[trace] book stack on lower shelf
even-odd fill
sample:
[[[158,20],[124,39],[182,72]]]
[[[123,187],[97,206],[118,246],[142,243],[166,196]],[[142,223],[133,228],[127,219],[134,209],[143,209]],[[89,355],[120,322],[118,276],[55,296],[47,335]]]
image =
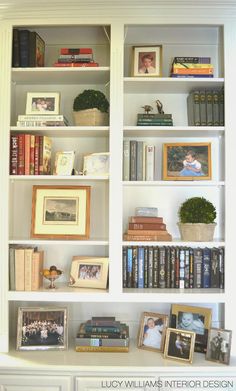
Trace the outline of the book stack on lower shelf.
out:
[[[163,217],[143,216],[130,216],[129,218],[128,229],[126,233],[124,233],[123,237],[124,241],[171,241],[172,237],[170,233],[166,230],[166,225],[163,221]]]
[[[149,114],[138,114],[137,117],[137,126],[173,126],[173,123],[172,114],[164,114],[166,113],[160,114],[161,113],[155,114],[151,114],[147,113]]]
[[[174,57],[171,70],[171,77],[175,77],[179,78],[184,77],[191,77],[196,78],[198,77],[211,78],[215,75],[213,75],[214,69],[213,65],[211,63],[211,58],[209,57]]]
[[[53,65],[56,67],[98,67],[99,65],[98,63],[93,60],[93,52],[92,48],[61,48],[60,50],[60,54],[57,61]]]
[[[116,320],[115,317],[92,317],[92,319],[86,322],[81,324],[75,340],[75,350],[78,352],[129,352],[129,326]]]

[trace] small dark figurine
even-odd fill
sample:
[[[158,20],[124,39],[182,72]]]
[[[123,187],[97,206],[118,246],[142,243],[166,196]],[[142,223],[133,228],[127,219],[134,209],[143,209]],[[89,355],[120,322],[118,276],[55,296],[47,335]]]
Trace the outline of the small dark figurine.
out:
[[[160,100],[156,100],[157,109],[159,114],[164,114],[163,107],[163,105]]]
[[[149,105],[142,106],[143,110],[144,108],[145,114],[149,114],[149,112],[153,110],[153,107]]]

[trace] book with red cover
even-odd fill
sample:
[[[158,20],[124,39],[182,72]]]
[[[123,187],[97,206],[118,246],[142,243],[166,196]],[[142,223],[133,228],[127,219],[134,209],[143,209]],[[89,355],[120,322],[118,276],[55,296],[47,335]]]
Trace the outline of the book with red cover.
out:
[[[129,225],[129,229],[134,230],[165,230],[166,228],[166,224],[162,223],[131,223],[130,221]]]
[[[35,139],[34,156],[34,175],[39,175],[39,135],[35,135]]]
[[[149,236],[164,235],[168,232],[165,230],[138,230],[128,229],[127,233],[130,235],[147,235]]]
[[[30,134],[25,134],[25,170],[24,174],[27,175],[31,174],[30,173],[30,136],[31,138]]]
[[[30,175],[34,175],[34,162],[35,146],[35,137],[34,135],[30,135]]]
[[[16,135],[11,135],[10,140],[10,175],[17,175],[18,163],[18,136]]]
[[[170,234],[166,233],[165,235],[138,235],[124,234],[123,236],[123,240],[126,241],[172,241],[172,237]]]
[[[20,175],[24,175],[25,173],[25,135],[23,134],[19,134],[18,139],[18,167],[17,174]]]
[[[92,52],[92,48],[61,48],[60,50],[60,54],[63,55],[68,54],[66,55],[71,54],[75,54],[73,55],[80,54],[91,54]]]
[[[154,217],[138,216],[130,216],[129,221],[131,223],[163,223],[163,218],[161,217]]]
[[[80,63],[82,62],[78,63],[76,62],[62,63],[56,62],[52,65],[55,67],[98,67],[99,65],[98,63],[94,62],[86,62]]]

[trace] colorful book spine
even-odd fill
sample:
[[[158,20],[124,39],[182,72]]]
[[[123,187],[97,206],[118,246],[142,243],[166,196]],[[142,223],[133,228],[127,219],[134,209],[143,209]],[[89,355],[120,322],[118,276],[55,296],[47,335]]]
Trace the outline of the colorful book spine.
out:
[[[210,64],[211,62],[211,57],[205,57],[189,56],[183,56],[181,57],[174,57],[173,64],[178,63],[185,63],[202,64]]]
[[[183,248],[181,248],[179,252],[179,287],[180,289],[184,289],[185,281],[185,252]]]
[[[56,62],[52,65],[55,67],[97,67],[100,65],[96,62],[71,62],[65,63],[67,62],[59,63],[61,62]]]
[[[132,251],[132,286],[135,288],[139,287],[138,286],[138,251],[137,247],[133,246]]]
[[[63,55],[70,55],[74,54],[72,55],[87,54],[91,54],[93,53],[92,48],[61,48],[60,50],[60,54]]]
[[[153,248],[151,245],[148,250],[148,288],[152,288],[153,286]]]
[[[125,181],[129,181],[130,179],[130,141],[128,140],[124,140],[123,143],[123,180]]]
[[[123,270],[123,288],[127,288],[127,247],[123,247],[123,254],[122,258],[123,260],[122,264]]]
[[[210,282],[211,284],[211,250],[207,247],[203,249],[202,258],[202,288],[209,288],[211,287]]]
[[[137,179],[137,141],[135,140],[130,140],[130,180],[132,181],[136,181]]]
[[[144,247],[138,247],[138,288],[144,288]]]
[[[146,178],[145,176],[146,181],[152,181],[154,180],[155,170],[155,146],[153,145],[147,145],[146,150]]]
[[[198,248],[194,249],[194,288],[202,288],[202,249]]]
[[[166,224],[162,223],[129,223],[129,229],[136,230],[166,230]]]
[[[130,288],[132,287],[132,247],[128,247],[127,252],[127,287]]]
[[[16,135],[11,135],[10,140],[10,175],[17,175],[18,167],[18,148],[19,150],[18,141],[18,136]]]

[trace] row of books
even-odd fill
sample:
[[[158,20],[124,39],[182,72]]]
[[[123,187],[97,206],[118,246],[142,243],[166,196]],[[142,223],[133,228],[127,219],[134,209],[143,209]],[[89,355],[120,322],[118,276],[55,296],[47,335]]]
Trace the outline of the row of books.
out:
[[[55,67],[95,67],[99,66],[99,64],[93,60],[93,52],[92,48],[61,48],[60,50],[60,54],[57,60],[54,64]]]
[[[217,89],[199,89],[191,91],[187,98],[188,125],[199,126],[224,126],[224,88],[219,88]]]
[[[214,248],[198,248],[174,246],[123,246],[123,287],[127,288],[216,288],[224,289],[224,247]]]
[[[10,290],[23,291],[35,291],[39,289],[42,285],[43,281],[43,277],[40,272],[43,270],[44,252],[42,251],[38,251],[36,247],[35,248],[13,247],[13,246],[9,248],[9,286]]]
[[[17,124],[16,122],[17,127],[31,127],[52,126],[68,126],[69,122],[65,116],[60,114],[56,115],[50,114],[51,115],[45,114],[47,115],[41,114],[37,115],[39,114],[28,115],[30,114],[26,115],[18,115]]]
[[[10,175],[51,175],[51,162],[52,144],[52,140],[50,137],[46,136],[27,134],[11,134],[10,141]]]
[[[155,145],[148,145],[145,141],[129,140],[123,140],[123,181],[150,181],[154,180],[154,176],[155,158]]]
[[[137,117],[137,126],[173,126],[173,123],[172,114],[152,114],[148,113],[150,114],[138,114]]]
[[[129,219],[127,232],[125,232],[123,236],[123,240],[128,241],[171,241],[172,237],[166,229],[166,225],[163,221],[163,217],[158,217],[136,216],[130,216]]]
[[[174,59],[172,63],[171,72],[170,76],[179,78],[180,77],[197,77],[212,78],[214,75],[214,68],[212,64],[211,63],[211,58],[209,57],[174,57]]]
[[[75,339],[75,350],[78,352],[94,352],[98,351],[113,352],[129,352],[129,326],[116,320],[115,317],[92,317],[92,319],[80,324],[78,332]]]
[[[43,39],[39,35],[39,34],[34,31],[23,29],[19,29],[13,28],[13,35],[12,58],[12,67],[44,67],[45,49],[45,43]]]

